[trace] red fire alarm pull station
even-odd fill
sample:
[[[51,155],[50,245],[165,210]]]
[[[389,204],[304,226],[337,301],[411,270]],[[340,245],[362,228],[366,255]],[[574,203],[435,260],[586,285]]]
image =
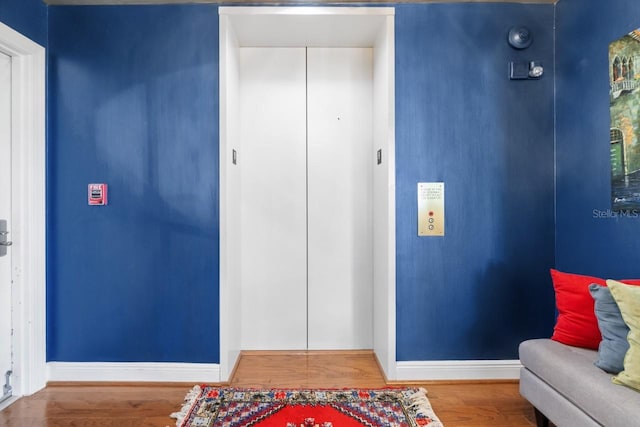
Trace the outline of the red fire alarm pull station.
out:
[[[88,184],[88,205],[107,205],[107,184],[101,183],[97,184]]]

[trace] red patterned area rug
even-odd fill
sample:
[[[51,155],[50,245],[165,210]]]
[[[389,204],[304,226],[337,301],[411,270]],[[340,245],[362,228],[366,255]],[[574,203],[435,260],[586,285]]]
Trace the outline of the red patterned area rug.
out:
[[[288,427],[415,427],[421,426],[436,427],[443,426],[433,411],[424,389],[416,388],[352,389],[331,390],[327,389],[277,389],[269,390],[234,388],[224,388],[203,385],[194,387],[187,395],[181,411],[170,415],[177,420],[176,427],[242,427],[246,426],[261,427],[267,426]]]

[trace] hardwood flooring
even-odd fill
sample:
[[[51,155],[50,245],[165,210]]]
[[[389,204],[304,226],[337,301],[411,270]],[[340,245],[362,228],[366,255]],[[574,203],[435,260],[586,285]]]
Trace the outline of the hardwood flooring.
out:
[[[169,414],[178,410],[187,391],[191,388],[193,384],[109,384],[53,383],[34,395],[21,399],[0,413],[0,426],[23,427],[66,427],[85,426],[89,427],[174,426],[176,421],[169,418]],[[305,352],[295,353],[253,352],[243,354],[230,383],[239,387],[290,387],[295,388],[318,387],[381,387],[387,385],[371,352]],[[434,382],[419,385],[426,388],[434,410],[446,427],[525,427],[535,426],[533,408],[519,395],[517,382],[487,382],[457,383]]]
[[[340,388],[349,387],[384,387],[386,382],[371,351],[355,352],[306,352],[302,351],[297,353],[275,352],[244,352],[241,357],[231,381],[231,386],[244,387]]]

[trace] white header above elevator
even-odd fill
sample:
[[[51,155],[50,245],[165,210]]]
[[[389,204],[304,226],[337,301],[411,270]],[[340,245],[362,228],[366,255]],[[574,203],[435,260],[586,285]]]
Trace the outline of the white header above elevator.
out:
[[[221,7],[218,14],[228,16],[240,47],[374,47],[388,16],[394,16],[394,8],[360,7]]]

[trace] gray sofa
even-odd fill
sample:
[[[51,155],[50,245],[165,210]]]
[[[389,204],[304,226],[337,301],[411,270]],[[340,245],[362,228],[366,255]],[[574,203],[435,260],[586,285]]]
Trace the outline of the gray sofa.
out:
[[[621,427],[640,426],[640,393],[624,386],[613,384],[611,380],[612,376],[595,366],[594,362],[598,357],[597,351],[568,346],[549,339],[535,339],[520,343],[519,356],[522,365],[520,379],[520,393],[535,407],[537,426],[548,426],[550,421],[558,427],[581,427],[594,426]]]

